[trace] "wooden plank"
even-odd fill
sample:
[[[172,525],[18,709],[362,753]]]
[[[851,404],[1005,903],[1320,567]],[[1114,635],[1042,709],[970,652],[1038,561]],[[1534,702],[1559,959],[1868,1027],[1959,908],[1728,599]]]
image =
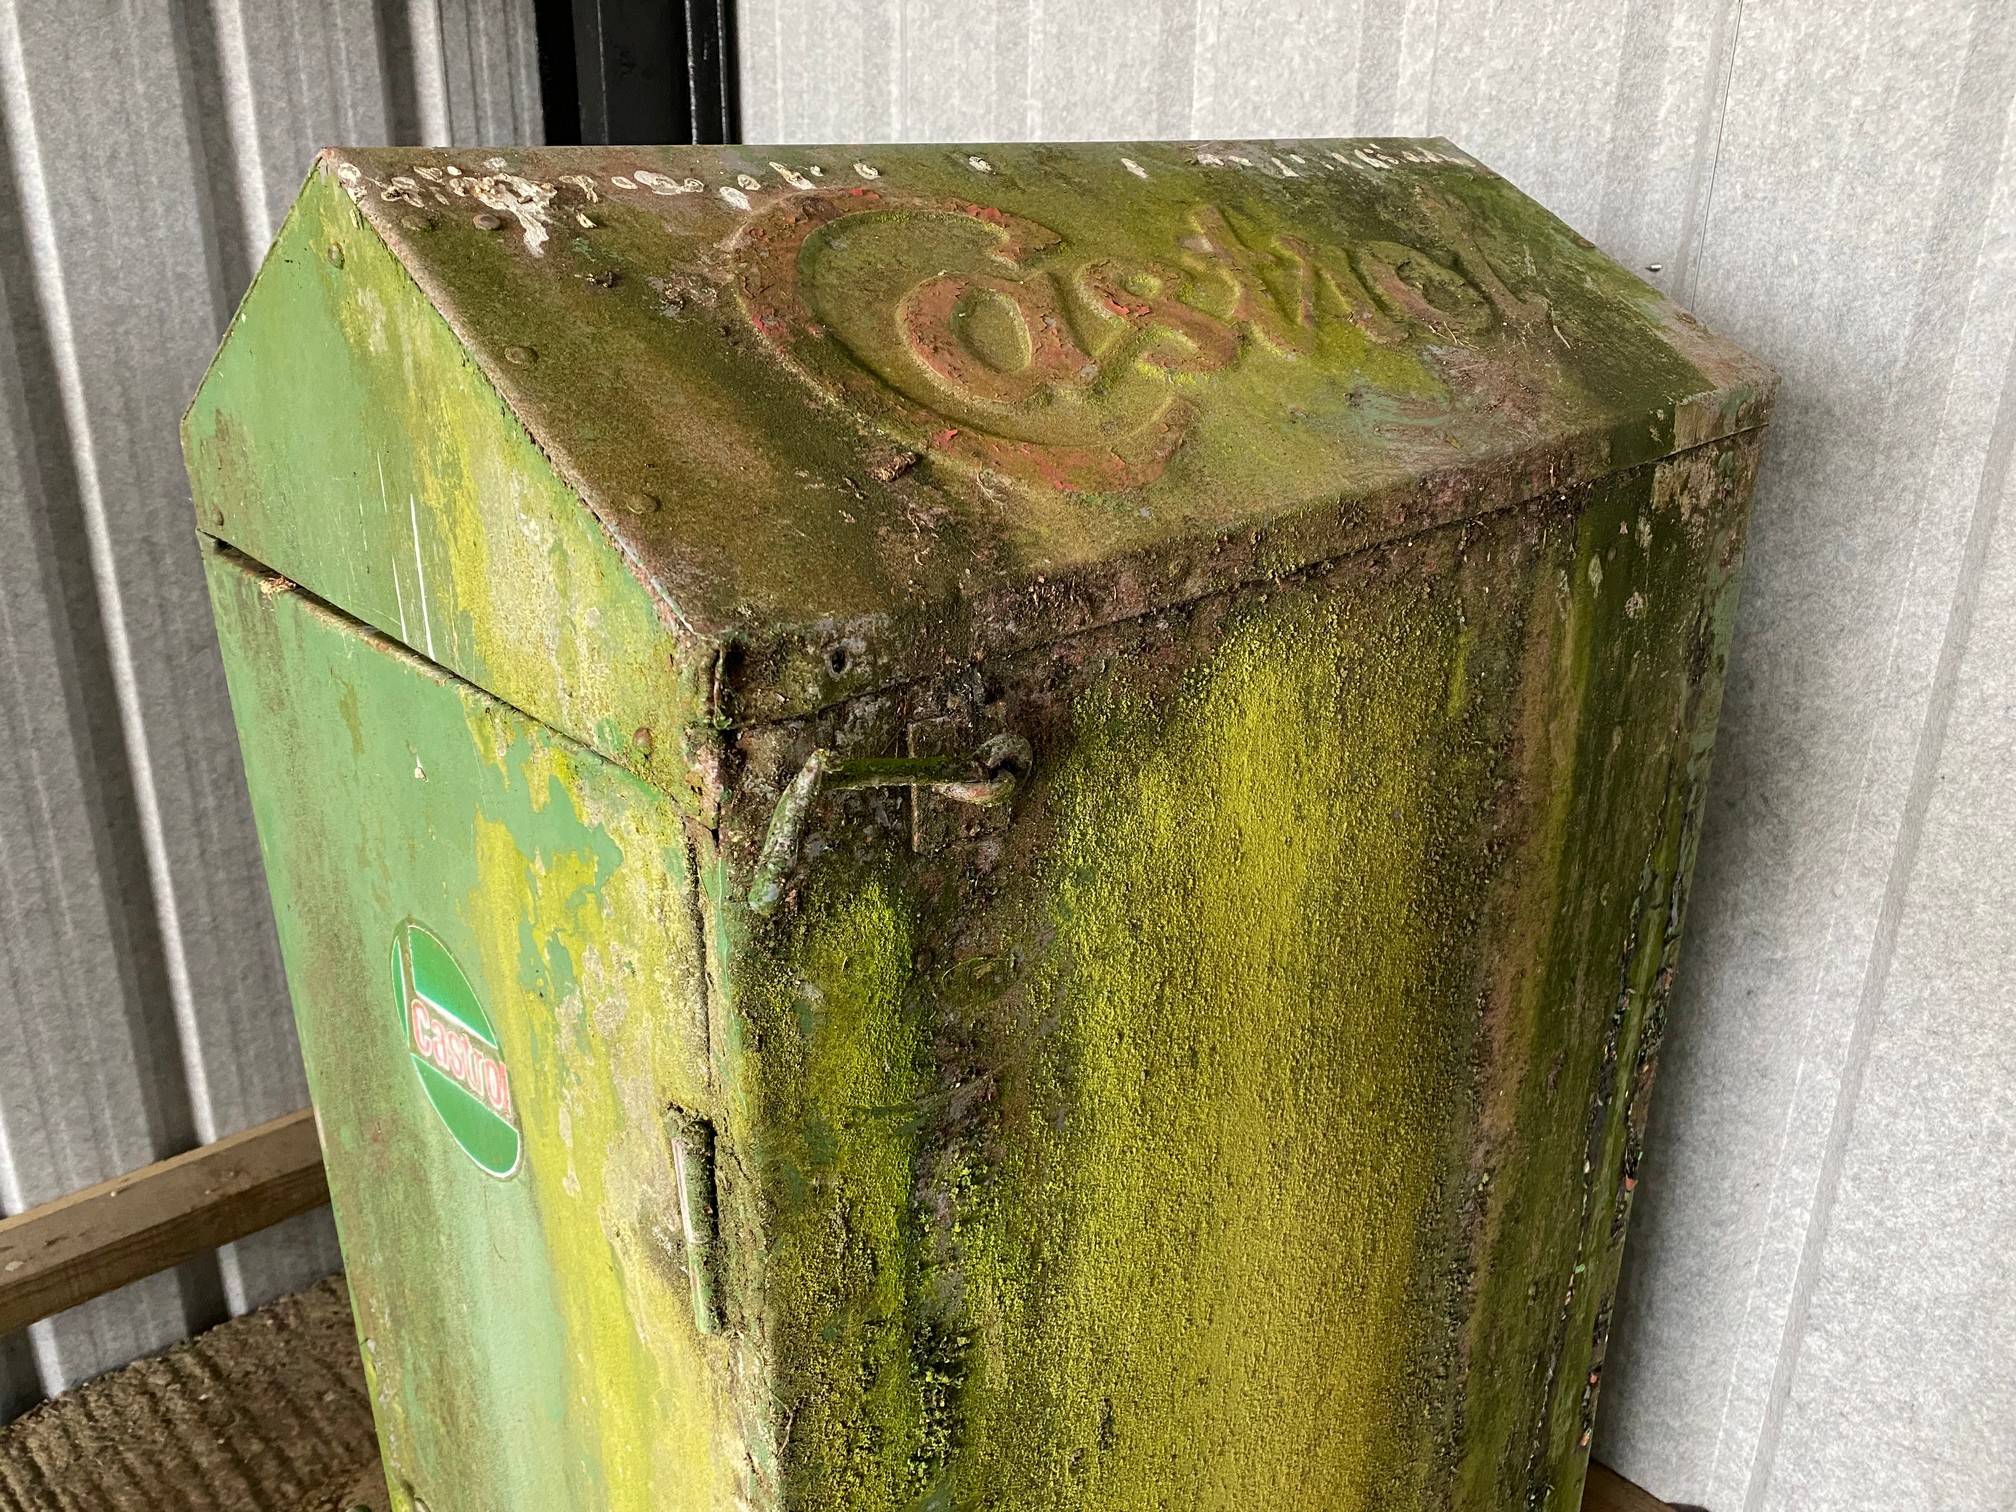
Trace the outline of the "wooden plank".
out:
[[[1668,1505],[1599,1463],[1591,1462],[1586,1480],[1582,1512],[1673,1512]]]
[[[326,1203],[328,1195],[313,1111],[305,1109],[0,1221],[0,1336]]]

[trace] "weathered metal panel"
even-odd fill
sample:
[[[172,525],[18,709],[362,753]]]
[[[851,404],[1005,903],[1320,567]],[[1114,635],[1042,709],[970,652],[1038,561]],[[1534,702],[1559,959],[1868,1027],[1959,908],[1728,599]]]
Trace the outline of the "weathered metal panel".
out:
[[[2005,1450],[2016,1403],[2016,1355],[1982,1342],[1983,1323],[2016,1307],[2016,1207],[2005,1174],[2016,1153],[2016,1049],[2011,1046],[2005,958],[1984,959],[1978,943],[1999,937],[2016,880],[2010,837],[2016,834],[2016,718],[2012,718],[2011,648],[2016,646],[2016,542],[2008,507],[2016,407],[2007,391],[1976,516],[1965,543],[1954,629],[1937,675],[1949,700],[1921,785],[1911,863],[1896,902],[1894,955],[1866,1048],[1853,1124],[1840,1142],[1835,1211],[1827,1245],[1813,1273],[1801,1348],[1785,1404],[1766,1508],[1862,1504],[1950,1509],[2016,1504],[2016,1467]],[[1865,1422],[1899,1425],[1873,1444]],[[1974,1143],[1955,1159],[1955,1130],[1966,1131]]]
[[[0,483],[10,549],[0,571],[9,613],[0,648],[18,674],[0,685],[0,720],[47,776],[0,792],[0,825],[18,862],[0,917],[11,990],[0,1010],[0,1131],[9,1212],[296,1106],[304,1094],[187,517],[172,435],[187,394],[315,147],[330,139],[369,140],[418,129],[416,88],[396,40],[424,23],[459,37],[528,33],[528,6],[359,8],[325,3],[184,6],[0,3],[0,262],[9,354],[0,383],[10,461]],[[8,1403],[65,1385],[327,1270],[336,1257],[325,1217],[233,1247],[215,1264],[156,1280],[38,1327],[32,1354],[17,1340],[0,1347]],[[509,81],[490,62],[456,76],[501,105],[460,105],[453,80],[427,92],[503,140],[537,133],[520,45]]]
[[[822,1507],[1248,1504],[1256,1493],[1350,1505],[1524,1507],[1578,1496],[1698,818],[1769,377],[1445,143],[1294,142],[804,152],[776,163],[734,150],[333,154],[304,191],[185,423],[217,607],[393,1478],[403,1504]],[[887,780],[985,742],[996,762],[946,777],[979,811]],[[504,1400],[557,1426],[499,1436]]]
[[[366,244],[381,236],[447,311],[483,376],[430,361],[465,414],[472,384],[493,384],[667,608],[662,647],[737,646],[702,695],[723,719],[778,718],[930,669],[946,654],[994,653],[1559,488],[1756,424],[1769,377],[1448,144],[1314,142],[1043,148],[823,150],[773,164],[751,149],[622,149],[506,155],[480,167],[449,154],[335,153],[299,209],[318,259],[269,261],[273,314],[255,306],[187,423],[207,528],[402,641],[643,772],[679,759],[620,716],[645,690],[595,666],[591,627],[530,601],[472,554],[524,533],[434,409],[447,401],[415,379],[390,379],[402,398],[317,398],[318,364],[275,360],[304,339],[346,369],[335,395],[382,357],[347,337],[360,308],[402,309],[413,297],[368,244],[349,268],[358,202]],[[949,301],[978,278],[1009,344],[1041,337],[1012,374],[960,353],[965,305],[908,309],[887,333],[877,321],[920,279]],[[433,322],[386,319],[384,343],[439,343]],[[355,406],[342,428],[284,424],[325,401]],[[550,635],[574,669],[560,685],[526,649]],[[1241,547],[1199,554],[1196,536],[1258,529]],[[304,508],[304,478],[342,491],[343,507]],[[1032,487],[1042,502],[1006,512],[1001,500]],[[820,509],[820,494],[852,495],[860,506]]]
[[[532,5],[491,0],[409,0],[422,128],[418,141],[437,146],[523,143],[539,140],[534,124],[541,117],[537,43]],[[336,139],[325,134],[322,145]]]
[[[105,999],[105,1010],[70,1018],[40,1004],[19,1028],[30,1040],[59,1035],[78,1060],[102,1057],[107,1080],[94,1102],[128,1128],[119,1142],[70,1133],[63,1105],[10,1105],[23,1137],[50,1121],[74,1152],[61,1180],[99,1180],[200,1139],[218,1102],[229,1108],[244,1062],[227,1049],[214,1068],[193,1063],[205,1036],[252,1052],[265,1030],[272,1076],[292,1081],[271,1011],[279,965],[256,900],[257,859],[236,770],[213,734],[228,717],[181,522],[167,399],[197,371],[218,315],[192,185],[199,175],[187,136],[153,129],[144,100],[178,99],[175,35],[165,11],[137,17],[108,35],[50,7],[26,7],[0,20],[0,71],[19,202],[54,406],[70,443],[76,519],[55,522],[67,545],[87,550],[106,662],[88,673],[108,682],[129,772],[132,809],[117,885],[150,895],[149,978]],[[34,1331],[44,1378],[71,1381],[175,1337],[187,1327],[171,1278],[148,1287],[160,1299],[145,1329],[117,1326],[121,1308],[104,1302]],[[102,115],[76,111],[77,78],[98,73]],[[144,1082],[158,1063],[165,1086],[151,1095]]]
[[[235,558],[215,557],[210,571],[236,702],[250,712],[244,742],[322,1129],[368,1375],[394,1486],[436,1508],[731,1506],[735,1398],[694,1330],[665,1121],[667,1107],[707,1108],[708,1031],[694,882],[680,810],[661,792]],[[415,997],[447,998],[402,941],[413,925],[441,943],[483,1008],[503,1067],[486,1130],[505,1137],[503,1158],[447,1128],[457,1090],[418,1054],[407,1021]]]
[[[1937,1096],[1922,1109],[1953,1158],[1841,1185],[1868,1158],[1874,1068],[1995,1077],[1994,1043],[1908,1047],[1906,1024],[1962,1022],[1958,982],[1992,983],[2016,946],[2007,917],[1975,908],[1992,883],[1955,831],[1928,825],[1949,759],[1940,711],[1966,687],[1940,671],[1974,655],[1958,614],[2002,491],[2016,307],[2009,8],[1998,0],[1772,5],[1713,0],[1596,5],[1340,0],[1278,5],[744,0],[745,114],[750,138],[783,141],[925,137],[1136,136],[1174,120],[1178,134],[1365,131],[1439,133],[1461,142],[1623,262],[1771,360],[1787,378],[1759,512],[1689,950],[1669,1045],[1598,1451],[1664,1499],[1726,1511],[1883,1501],[1871,1488],[1922,1475],[1891,1502],[1959,1509],[2006,1502],[1995,1473],[2016,1454],[2000,1339],[1989,1329],[1921,1351],[1919,1320],[1979,1307],[1964,1272],[1917,1263],[1950,1242],[1934,1213],[1974,1212],[1994,1235],[2011,1166],[1988,1117]],[[1978,921],[1942,973],[1908,943],[1919,876],[1938,877],[1951,913]],[[1964,1422],[1893,1411],[1892,1388],[1922,1382],[1915,1399],[1975,1402]],[[1801,1384],[1808,1337],[1828,1351],[1815,1384]],[[1871,1300],[1832,1317],[1852,1272]],[[2011,783],[2000,749],[1982,745],[1976,759]]]

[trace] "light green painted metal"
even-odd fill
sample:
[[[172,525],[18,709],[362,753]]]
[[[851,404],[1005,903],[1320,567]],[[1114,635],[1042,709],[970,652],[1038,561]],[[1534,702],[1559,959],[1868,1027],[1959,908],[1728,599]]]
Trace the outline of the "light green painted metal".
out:
[[[814,1509],[1571,1508],[1578,1498],[1649,1081],[1677,947],[1769,378],[1447,144],[1385,142],[938,149],[633,149],[488,155],[341,153],[317,169],[192,409],[186,430],[222,638],[394,1491],[437,1512],[509,1507]]]
[[[682,1264],[666,1105],[708,1105],[705,1000],[688,843],[676,809],[656,790],[500,703],[231,556],[211,555],[210,578],[271,882],[388,1468],[434,1507],[732,1506],[733,1461],[714,1450],[732,1431],[732,1408],[695,1329]],[[407,1001],[386,963],[416,923],[451,953],[494,1025],[525,1150],[516,1170],[500,1179],[463,1152],[418,1077]]]

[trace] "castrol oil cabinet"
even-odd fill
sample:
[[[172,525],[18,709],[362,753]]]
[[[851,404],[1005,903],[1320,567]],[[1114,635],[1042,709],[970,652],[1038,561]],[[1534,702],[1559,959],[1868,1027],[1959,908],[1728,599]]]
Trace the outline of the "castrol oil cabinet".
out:
[[[1421,1512],[1576,1508],[1699,820],[1770,374],[1447,141],[1360,140],[1079,145],[330,151],[314,168],[186,417],[185,441],[214,605],[394,1503],[431,1512]]]

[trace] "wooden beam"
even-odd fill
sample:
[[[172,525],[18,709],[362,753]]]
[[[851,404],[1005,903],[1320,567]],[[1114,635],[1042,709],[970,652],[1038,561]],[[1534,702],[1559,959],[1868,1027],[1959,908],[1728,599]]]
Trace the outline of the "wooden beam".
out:
[[[326,1203],[328,1192],[312,1110],[303,1110],[0,1221],[0,1336]]]
[[[1591,1462],[1586,1480],[1582,1512],[1673,1512],[1669,1506],[1601,1464]]]

